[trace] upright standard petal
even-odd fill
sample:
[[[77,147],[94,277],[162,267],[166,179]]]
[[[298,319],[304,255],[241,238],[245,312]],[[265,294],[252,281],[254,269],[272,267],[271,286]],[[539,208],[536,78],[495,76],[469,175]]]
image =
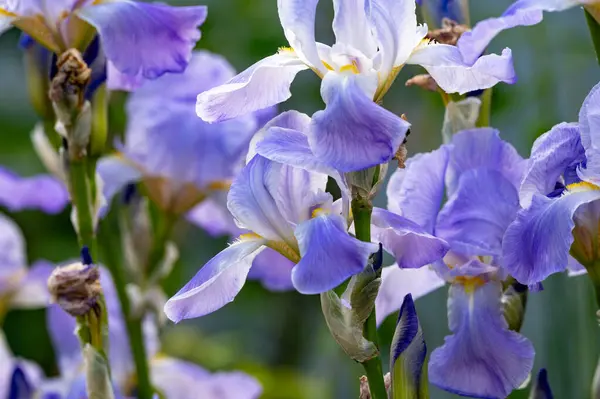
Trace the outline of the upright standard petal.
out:
[[[383,247],[395,257],[396,262],[400,268],[418,268],[442,259],[449,249],[448,243],[441,239],[433,236],[425,231],[422,227],[410,220],[380,208],[374,208],[372,215],[372,237],[373,241],[382,243]]]
[[[334,13],[333,28],[336,38],[336,43],[343,44],[358,50],[369,58],[373,57],[377,50],[377,44],[372,31],[370,16],[371,0],[333,0],[334,8]]]
[[[4,168],[0,167],[0,205],[4,206],[12,211],[19,211],[29,209],[38,209],[44,212],[53,214],[61,212],[69,201],[69,197],[64,184],[54,177],[46,175],[40,175],[27,178],[23,178]]]
[[[445,187],[445,177],[451,147],[445,145],[429,153],[417,154],[406,161],[406,167],[402,169],[397,169],[391,177],[387,189],[388,209],[394,213],[401,215],[423,227],[427,233],[433,234],[438,214],[444,197]]]
[[[575,166],[585,161],[585,152],[581,143],[578,125],[573,123],[562,123],[553,127],[550,131],[545,133],[536,140],[533,145],[525,174],[519,190],[520,203],[523,208],[530,206],[534,194],[548,195],[554,191],[556,184],[567,168]]]
[[[142,76],[148,79],[154,79],[168,72],[182,72],[187,66],[193,49],[200,36],[198,28],[206,19],[207,9],[203,6],[174,7],[158,3],[147,3],[128,0],[119,0],[99,3],[94,2],[78,10],[77,15],[95,27],[99,33],[106,56],[120,72],[133,76]]]
[[[500,82],[512,84],[516,82],[516,75],[513,67],[511,50],[507,48],[503,50],[502,55],[491,54],[480,57],[473,63],[465,62],[462,55],[457,47],[445,44],[430,43],[422,45],[413,52],[406,64],[417,64],[423,66],[445,92],[462,94],[472,91],[489,88]]]
[[[282,102],[291,97],[290,86],[297,73],[308,68],[292,51],[280,51],[279,53],[268,57],[256,63],[224,84],[199,94],[197,99],[196,110],[197,115],[206,122],[218,122],[265,108]]]
[[[377,324],[381,324],[387,316],[400,309],[404,298],[407,294],[411,294],[415,300],[443,286],[446,282],[439,277],[435,271],[428,267],[424,267],[417,269],[401,269],[396,264],[383,268],[381,277],[382,281],[375,303],[376,308]]]
[[[540,282],[553,273],[565,271],[569,263],[569,251],[574,240],[572,233],[575,223],[573,219],[575,213],[580,206],[600,200],[600,191],[595,190],[567,194],[557,199],[551,199],[538,194],[533,196],[530,207],[519,211],[516,219],[508,228],[503,239],[503,255],[506,270],[521,283],[528,285]]]
[[[348,172],[364,169],[390,161],[402,143],[410,124],[372,101],[365,93],[361,87],[357,75],[345,75],[331,72],[326,75],[322,83],[321,92],[326,104],[325,110],[316,112],[313,116],[311,127],[308,138],[312,150],[315,155],[332,167],[343,172]]]
[[[292,271],[292,280],[296,289],[303,294],[317,294],[335,288],[351,276],[358,273],[364,269],[371,254],[377,251],[377,245],[360,241],[348,234],[345,219],[341,216],[332,214],[328,215],[322,214],[302,223],[295,230],[295,235],[298,241],[301,256],[301,260]]]
[[[186,319],[200,317],[213,312],[232,301],[242,288],[254,259],[265,242],[263,239],[249,238],[236,242],[218,254],[202,267],[199,271],[182,289],[166,302],[164,310],[169,319],[176,322]]]
[[[491,399],[503,399],[526,380],[533,364],[534,352],[532,344],[524,337],[516,332],[510,331],[502,313],[501,294],[501,284],[497,282],[489,282],[481,286],[467,287],[457,284],[452,285],[449,292],[448,311],[449,327],[453,335],[446,337],[444,345],[432,352],[429,364],[429,379],[431,383],[445,390],[464,396]]]

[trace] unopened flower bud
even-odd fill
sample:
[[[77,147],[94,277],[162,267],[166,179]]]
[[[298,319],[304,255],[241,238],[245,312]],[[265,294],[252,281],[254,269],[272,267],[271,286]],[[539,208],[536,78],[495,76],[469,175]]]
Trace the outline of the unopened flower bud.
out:
[[[386,177],[388,165],[386,163],[375,167],[353,172],[346,173],[346,178],[352,193],[352,197],[355,198],[359,197],[370,200],[375,197],[382,182]]]
[[[49,98],[53,103],[58,119],[64,122],[71,120],[74,111],[80,110],[84,103],[85,99],[85,91],[90,81],[91,75],[91,70],[84,61],[80,52],[75,49],[70,49],[58,57],[57,65],[57,73],[52,79],[49,91]]]

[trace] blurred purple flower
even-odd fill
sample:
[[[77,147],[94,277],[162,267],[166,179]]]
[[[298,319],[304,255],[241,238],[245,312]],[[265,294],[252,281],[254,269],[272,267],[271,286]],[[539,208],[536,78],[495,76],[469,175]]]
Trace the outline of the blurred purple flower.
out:
[[[41,368],[33,363],[13,356],[7,343],[4,334],[0,330],[0,397],[9,399],[16,398],[29,398],[40,383],[43,376]]]
[[[198,26],[204,22],[207,12],[205,6],[174,7],[160,3],[151,3],[128,0],[55,0],[51,1],[37,0],[0,0],[0,33],[14,25],[55,53],[59,54],[72,47],[83,49],[97,32],[100,38],[103,50],[109,62],[109,70],[118,75],[113,78],[109,75],[109,84],[114,88],[123,87],[127,84],[111,84],[110,81],[116,82],[120,78],[125,80],[119,83],[129,83],[143,79],[154,79],[168,72],[182,72],[186,67],[191,56],[191,51],[200,37]]]
[[[504,238],[503,254],[508,272],[524,285],[540,282],[553,273],[564,271],[575,263],[570,254],[580,263],[589,266],[600,257],[597,247],[600,217],[600,140],[600,85],[595,85],[585,100],[579,113],[579,123],[561,123],[537,139],[533,146],[527,170],[520,188],[520,202],[523,208],[508,229]]]
[[[44,212],[52,214],[61,212],[69,201],[69,195],[63,183],[56,178],[48,175],[40,175],[24,178],[5,168],[0,167],[0,206],[4,206],[11,211],[18,211],[30,209],[38,209]]]
[[[320,92],[327,108],[314,114],[307,132],[307,139],[313,153],[324,163],[344,172],[364,169],[391,160],[404,138],[410,124],[376,104],[389,89],[404,64],[423,65],[444,91],[462,93],[490,87],[501,81],[512,83],[515,79],[510,50],[505,48],[502,55],[488,55],[466,63],[457,47],[422,40],[427,33],[427,26],[417,26],[415,0],[334,0],[335,17],[333,24],[337,42],[331,47],[315,41],[314,29],[317,1],[278,0],[280,22],[291,48],[282,48],[275,54],[260,61],[222,85],[199,94],[196,110],[199,116],[207,122],[222,121],[282,102],[291,96],[289,88],[296,74],[302,70],[311,69],[323,79]]]
[[[427,22],[438,28],[442,26],[442,19],[447,18],[460,24],[469,25],[469,0],[417,0],[417,3],[423,8],[426,21]]]

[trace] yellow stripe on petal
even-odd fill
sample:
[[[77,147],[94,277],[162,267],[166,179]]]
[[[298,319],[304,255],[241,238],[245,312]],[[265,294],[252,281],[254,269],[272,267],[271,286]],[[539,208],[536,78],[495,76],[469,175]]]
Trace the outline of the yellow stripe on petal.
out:
[[[255,233],[252,232],[250,233],[241,234],[239,237],[239,240],[243,241],[250,240],[262,239],[263,238],[259,235]]]
[[[7,10],[3,8],[0,8],[0,17],[3,17],[16,18],[17,16],[18,15],[14,13]]]
[[[354,59],[351,64],[345,65],[340,68],[340,72],[344,72],[349,71],[355,74],[359,74],[360,73],[357,62]]]
[[[594,184],[587,182],[583,181],[581,182],[575,183],[567,185],[566,187],[569,192],[584,192],[591,191],[600,190],[600,187]]]
[[[455,278],[455,283],[463,285],[465,292],[470,293],[474,293],[475,289],[482,286],[486,283],[484,279],[480,277],[464,276],[459,276]]]

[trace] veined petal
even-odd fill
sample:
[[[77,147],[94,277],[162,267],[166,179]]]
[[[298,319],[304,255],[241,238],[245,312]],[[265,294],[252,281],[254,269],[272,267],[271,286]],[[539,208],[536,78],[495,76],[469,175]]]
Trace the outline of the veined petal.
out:
[[[325,110],[317,112],[313,115],[311,127],[308,137],[311,148],[316,157],[322,160],[332,167],[343,172],[349,172],[368,168],[391,160],[402,143],[410,124],[372,101],[361,88],[358,78],[330,72],[325,77],[322,83],[321,93],[326,105]]]
[[[292,270],[295,264],[276,251],[270,248],[265,248],[254,260],[248,276],[249,279],[260,281],[265,288],[271,291],[286,291],[294,289],[292,282],[291,277]]]
[[[371,28],[370,15],[371,0],[334,0],[334,13],[333,28],[336,38],[336,43],[344,44],[360,51],[369,58],[373,57],[377,50],[377,44]]]
[[[482,56],[473,63],[465,62],[462,55],[457,47],[445,44],[429,43],[417,48],[406,62],[408,64],[417,64],[423,66],[445,92],[462,94],[472,91],[489,88],[500,82],[512,84],[516,82],[516,75],[513,67],[511,50],[507,48],[503,50],[502,55],[491,54]]]
[[[59,213],[64,209],[69,200],[69,196],[63,183],[54,177],[47,175],[39,175],[27,178],[23,178],[4,168],[0,167],[0,205],[7,207],[10,211],[19,211],[27,209],[38,209],[51,214]]]
[[[423,227],[427,233],[433,234],[437,218],[445,192],[445,176],[451,147],[445,145],[429,153],[417,154],[406,161],[406,167],[402,169],[397,169],[391,177],[387,187],[388,209],[394,213],[401,215]]]
[[[548,195],[554,191],[556,183],[568,167],[578,165],[585,160],[585,152],[581,143],[578,125],[573,123],[560,123],[534,141],[528,165],[519,192],[521,206],[525,208],[531,204],[532,197],[536,194]]]
[[[261,60],[222,85],[199,94],[197,99],[196,110],[198,116],[208,122],[218,122],[265,108],[283,102],[291,96],[290,86],[297,73],[308,68],[293,52],[284,51]]]
[[[360,241],[348,234],[345,220],[342,216],[333,214],[327,215],[321,214],[312,219],[299,224],[295,230],[295,235],[298,241],[301,257],[300,261],[292,271],[292,280],[296,289],[303,294],[314,294],[324,292],[336,287],[351,276],[358,273],[364,269],[371,254],[377,251],[377,245]]]
[[[205,6],[174,7],[157,3],[148,3],[124,0],[88,4],[77,11],[77,15],[95,27],[100,35],[106,56],[120,72],[133,76],[142,76],[148,79],[154,79],[168,72],[181,72],[187,67],[193,47],[200,37],[198,26],[202,24],[206,18],[207,10]]]
[[[600,199],[600,191],[594,190],[581,192],[569,193],[557,199],[551,199],[538,194],[533,195],[530,207],[519,211],[516,219],[508,228],[503,239],[503,255],[506,270],[521,283],[529,285],[542,281],[551,274],[563,271],[567,268],[569,261],[569,251],[574,239],[572,233],[575,223],[573,219],[575,213],[580,206]]]
[[[533,364],[534,352],[532,344],[524,337],[516,332],[510,331],[502,313],[501,294],[501,284],[497,282],[490,282],[469,290],[458,284],[451,285],[448,304],[448,321],[452,335],[446,337],[444,345],[432,352],[429,364],[429,379],[431,383],[445,390],[464,396],[489,399],[503,399],[526,380]]]
[[[446,282],[438,276],[436,272],[429,267],[424,267],[417,269],[401,269],[395,264],[382,269],[381,284],[375,303],[377,320],[378,325],[385,320],[387,316],[399,310],[406,295],[410,293],[415,300],[443,286]]]
[[[11,299],[11,304],[12,308],[31,309],[41,307],[46,307],[50,301],[50,297],[47,286],[47,282],[54,267],[52,263],[42,260],[34,263],[29,269],[26,276],[22,281],[18,290]]]
[[[600,151],[600,84],[597,84],[586,97],[580,110],[579,117],[579,126],[581,137],[581,143],[586,151],[595,150]]]
[[[519,208],[518,192],[515,186],[497,171],[480,168],[469,170],[461,174],[457,189],[448,200],[439,214],[436,229],[436,235],[448,241],[453,250],[469,256],[502,256],[502,238],[508,226],[514,219]]]
[[[328,71],[321,61],[317,50],[317,46],[315,38],[315,22],[317,5],[319,0],[278,0],[278,13],[285,37],[292,48],[303,62],[319,71],[323,75]]]
[[[168,318],[175,322],[185,319],[200,317],[213,312],[232,301],[242,288],[254,259],[265,242],[261,239],[244,239],[234,243],[207,262],[188,283],[165,304],[164,310]]]
[[[25,272],[26,263],[25,241],[21,231],[16,223],[6,216],[0,213],[0,292],[14,289],[14,282],[12,281],[16,273]]]
[[[410,220],[380,208],[374,208],[372,214],[372,239],[376,242],[381,242],[385,250],[389,252],[394,256],[397,263],[400,268],[418,268],[436,261],[442,259],[449,249],[449,244],[442,239],[433,236],[426,232],[422,227]]]

